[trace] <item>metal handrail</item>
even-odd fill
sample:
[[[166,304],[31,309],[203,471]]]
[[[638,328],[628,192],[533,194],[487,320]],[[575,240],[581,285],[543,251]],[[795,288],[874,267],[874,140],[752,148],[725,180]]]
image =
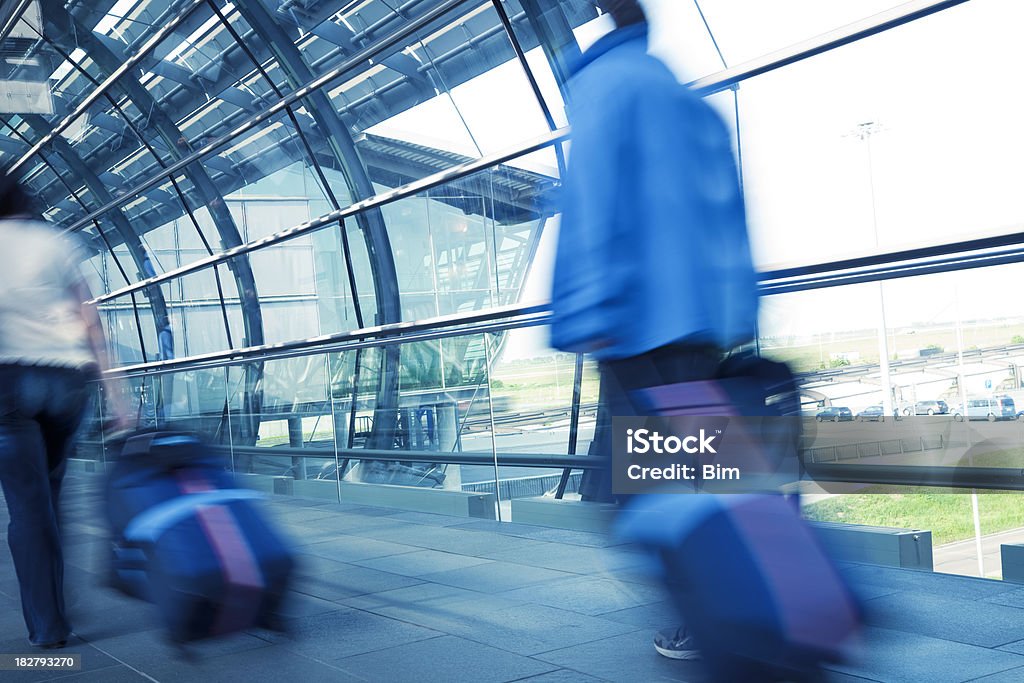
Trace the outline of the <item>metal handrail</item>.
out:
[[[490,309],[484,312],[451,316],[444,316],[406,323],[398,323],[364,328],[302,340],[233,349],[170,360],[149,362],[115,368],[106,371],[105,375],[116,378],[152,375],[229,366],[244,362],[256,362],[383,346],[393,344],[503,331],[546,324],[550,318],[550,311],[547,305],[522,306],[516,305]]]
[[[1024,469],[1015,468],[882,465],[860,465],[805,463],[804,467],[808,480],[828,483],[858,483],[874,485],[911,486],[991,490],[1024,491]],[[286,447],[211,446],[217,452],[268,457],[281,457],[305,459],[337,459],[464,465],[491,465],[496,461],[492,453],[446,452],[411,450],[350,449],[325,449]],[[595,456],[576,456],[541,453],[501,453],[496,457],[499,466],[540,468],[593,470],[607,467],[610,458]],[[84,445],[99,445],[99,442],[80,442]]]
[[[317,459],[333,458],[337,452],[337,459],[468,465],[493,465],[496,459],[491,452],[447,452],[412,450],[393,450],[346,448],[330,448],[318,449],[313,447],[301,448],[296,447],[212,446],[213,449],[220,452],[254,456]],[[608,466],[610,458],[594,456],[576,456],[541,453],[500,453],[497,458],[499,466],[562,469],[600,469]]]
[[[704,96],[727,89],[745,80],[883,32],[964,3],[969,0],[914,0],[885,11],[724,70],[689,83],[690,87]]]
[[[458,180],[493,167],[505,162],[556,144],[569,136],[567,126],[545,134],[528,142],[500,152],[456,165],[420,179],[328,213],[306,222],[191,262],[185,265],[128,285],[93,299],[87,303],[98,304],[229,261],[237,257],[304,235],[335,225],[345,219],[402,199],[415,196],[438,186]]]

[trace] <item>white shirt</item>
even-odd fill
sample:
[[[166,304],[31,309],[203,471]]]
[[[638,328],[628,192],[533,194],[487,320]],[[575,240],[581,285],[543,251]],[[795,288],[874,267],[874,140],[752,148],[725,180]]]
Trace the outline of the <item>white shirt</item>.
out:
[[[0,219],[0,364],[54,365],[68,367],[82,367],[96,362],[89,341],[87,325],[81,313],[81,301],[77,301],[75,286],[81,279],[80,270],[81,258],[75,242],[47,224],[26,219]]]

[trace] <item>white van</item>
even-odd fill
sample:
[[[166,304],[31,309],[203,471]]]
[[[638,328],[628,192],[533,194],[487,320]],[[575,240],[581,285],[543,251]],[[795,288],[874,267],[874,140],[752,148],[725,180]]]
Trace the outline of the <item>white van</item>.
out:
[[[983,398],[968,399],[966,413],[968,420],[979,420],[986,419],[990,421],[1003,420],[1014,420],[1017,416],[1015,404],[1012,398],[1002,395]],[[960,421],[964,420],[964,411],[960,405],[952,411],[955,420]]]

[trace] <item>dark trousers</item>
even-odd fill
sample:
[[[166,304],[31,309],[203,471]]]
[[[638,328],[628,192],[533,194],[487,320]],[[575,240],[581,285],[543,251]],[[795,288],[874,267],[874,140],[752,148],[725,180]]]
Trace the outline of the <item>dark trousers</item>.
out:
[[[611,457],[612,445],[612,417],[629,417],[643,414],[632,398],[632,391],[667,384],[710,379],[715,376],[722,358],[721,352],[713,346],[678,343],[657,348],[640,355],[622,359],[599,363],[600,377],[599,402],[596,430],[589,454]],[[587,470],[581,482],[580,493],[585,501],[610,502],[616,500],[611,491],[611,478],[609,470]]]
[[[63,599],[63,561],[59,525],[59,498],[70,444],[88,405],[87,373],[71,369],[35,366],[0,366],[0,480],[10,516],[8,539],[19,583],[23,612],[31,644],[42,645],[67,639],[70,631]]]

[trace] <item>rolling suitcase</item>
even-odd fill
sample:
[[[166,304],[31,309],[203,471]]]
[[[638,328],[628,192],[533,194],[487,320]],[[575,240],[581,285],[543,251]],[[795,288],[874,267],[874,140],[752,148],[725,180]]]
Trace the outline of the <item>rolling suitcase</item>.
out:
[[[193,434],[173,432],[138,433],[126,439],[107,482],[106,508],[113,535],[112,582],[128,594],[157,604],[173,641],[180,643],[229,633],[256,626],[274,626],[273,614],[287,587],[294,563],[292,553],[280,535],[274,531],[254,504],[257,492],[236,488],[222,461]]]
[[[752,494],[716,495],[643,495],[632,499],[616,524],[620,537],[655,550],[660,557],[669,591],[715,681],[816,680],[824,663],[843,661],[861,622],[860,608],[845,582],[792,502],[779,495]]]

